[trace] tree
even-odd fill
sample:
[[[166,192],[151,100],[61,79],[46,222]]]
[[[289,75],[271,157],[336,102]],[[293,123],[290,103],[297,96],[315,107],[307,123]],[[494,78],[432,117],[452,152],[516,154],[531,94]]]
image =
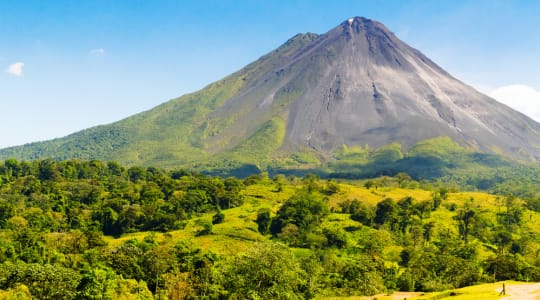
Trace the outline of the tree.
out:
[[[109,173],[110,174],[116,176],[122,176],[125,174],[125,170],[118,162],[114,161],[109,161],[108,163],[107,161],[107,166]]]
[[[397,179],[399,187],[404,187],[405,184],[412,179],[407,173],[399,172],[401,173],[397,173],[394,177]]]
[[[21,168],[18,161],[15,159],[11,158],[4,161],[4,175],[8,180],[12,178],[16,178],[20,176],[21,174]]]
[[[498,246],[498,250],[500,255],[504,254],[504,249],[513,242],[512,234],[506,231],[499,231],[497,232],[496,232],[493,238],[493,242]]]
[[[119,278],[117,276],[111,269],[91,268],[89,269],[83,269],[81,273],[82,273],[82,277],[77,289],[79,290],[79,297],[83,299],[113,299],[114,291],[117,286]]]
[[[512,195],[505,197],[504,201],[505,207],[505,212],[498,213],[499,221],[501,223],[505,226],[507,230],[512,230],[512,226],[519,225],[522,220],[523,211],[521,203],[515,196]]]
[[[149,287],[155,294],[159,294],[159,290],[165,286],[165,283],[163,277],[167,272],[172,271],[175,265],[175,258],[169,247],[161,246],[157,246],[145,252],[143,257],[142,264],[144,270],[145,280]]]
[[[371,189],[373,187],[377,188],[378,187],[375,181],[373,180],[367,180],[364,185],[365,188],[367,189]]]
[[[468,243],[470,234],[474,224],[479,217],[476,210],[471,207],[470,203],[467,203],[464,208],[458,210],[457,215],[453,217],[458,223],[458,230],[460,235],[465,243],[466,244]],[[471,203],[473,200],[471,197]]]
[[[196,223],[197,225],[201,227],[201,229],[197,232],[197,236],[209,235],[213,233],[213,224],[209,220],[203,219],[198,219]]]
[[[197,212],[203,212],[209,209],[214,209],[214,206],[211,205],[211,201],[209,196],[207,195],[206,191],[197,189],[189,189],[183,197],[181,204],[182,208],[188,213]]]
[[[57,180],[60,176],[60,174],[57,169],[57,164],[54,160],[50,159],[46,159],[39,162],[39,179],[43,181],[48,180],[52,181]]]
[[[94,211],[92,218],[95,220],[100,222],[102,226],[102,230],[104,234],[109,235],[118,235],[122,233],[123,229],[118,224],[118,214],[112,207],[106,206]]]
[[[126,278],[136,279],[139,280],[144,279],[145,274],[142,265],[142,261],[144,257],[144,250],[140,246],[138,241],[134,240],[129,240],[113,250],[106,258],[109,265],[112,268],[120,275],[124,276]]]
[[[386,223],[390,223],[392,225],[396,222],[397,218],[398,208],[394,200],[390,198],[387,198],[382,201],[378,203],[376,207],[374,220],[375,224],[380,226]]]
[[[323,228],[323,233],[326,238],[327,242],[327,246],[332,247],[336,247],[341,249],[346,247],[347,245],[347,237],[345,233],[342,229],[338,229],[332,228],[333,229],[326,228],[324,230]]]
[[[327,205],[321,197],[317,194],[304,191],[300,191],[284,203],[273,219],[270,228],[270,232],[276,236],[281,233],[283,229],[289,225],[293,225],[298,229],[300,234],[305,238],[307,233],[310,233],[316,230],[324,217],[330,213]]]
[[[435,227],[435,223],[433,222],[429,222],[423,225],[423,237],[426,242],[430,242],[433,235],[433,230]]]
[[[7,224],[7,220],[15,216],[15,207],[13,204],[3,200],[4,199],[0,199],[0,228],[5,228]]]
[[[306,275],[301,268],[299,263],[294,255],[289,248],[281,244],[273,243],[257,243],[253,247],[249,248],[246,252],[236,256],[228,263],[223,266],[224,280],[223,285],[233,299],[303,299],[302,295],[305,291]]]
[[[398,215],[398,220],[399,228],[402,234],[406,233],[408,227],[412,225],[415,221],[414,216],[420,214],[414,205],[414,199],[411,197],[406,197],[398,201],[397,205],[399,208],[397,213]]]
[[[435,210],[441,205],[442,201],[447,200],[449,192],[448,188],[442,187],[432,193],[432,198],[433,204],[432,209]]]
[[[165,195],[157,184],[153,182],[148,182],[150,183],[145,184],[142,189],[140,199],[143,204],[148,204],[153,203],[160,199],[164,199]]]
[[[319,184],[320,178],[318,175],[312,174],[308,174],[303,178],[303,182],[309,192],[311,192],[318,191],[320,188]]]
[[[372,207],[368,207],[368,206],[356,200],[353,203],[357,202],[358,204],[354,205],[354,209],[351,209],[351,219],[359,222],[366,226],[372,226],[374,220],[375,214]]]
[[[371,258],[364,256],[359,256],[349,260],[344,265],[340,273],[343,277],[343,284],[350,295],[352,290],[358,290],[361,295],[373,295],[385,290],[384,284],[380,274],[377,270],[376,263]]]
[[[272,221],[270,213],[270,209],[266,208],[263,208],[258,211],[256,222],[258,226],[258,231],[262,234],[264,235],[269,233],[271,221]]]
[[[224,187],[222,191],[218,195],[218,204],[221,209],[227,209],[239,206],[244,203],[244,198],[241,192],[244,188],[244,184],[241,180],[231,177],[226,179],[223,181]]]
[[[133,182],[141,181],[146,179],[146,169],[142,167],[135,166],[128,169],[128,173],[129,179]]]
[[[0,265],[0,289],[7,289],[15,287],[19,284],[23,284],[27,286],[32,296],[38,299],[74,299],[77,293],[77,287],[81,278],[79,274],[73,270],[67,268],[46,264],[32,264],[18,263],[14,264],[9,263]]]
[[[505,280],[514,280],[518,279],[521,272],[524,268],[523,263],[517,256],[509,254],[503,254],[493,257],[489,258],[486,262],[485,269],[488,273],[492,275],[496,281]]]

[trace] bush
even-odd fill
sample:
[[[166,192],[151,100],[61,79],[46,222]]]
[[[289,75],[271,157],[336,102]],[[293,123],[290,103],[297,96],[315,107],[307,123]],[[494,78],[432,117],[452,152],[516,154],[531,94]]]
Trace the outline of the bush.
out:
[[[212,218],[212,223],[213,225],[220,224],[224,222],[225,216],[222,212],[217,212]]]
[[[208,220],[202,219],[198,219],[200,220],[197,220],[196,224],[202,227],[197,233],[196,235],[198,236],[209,235],[213,233],[213,223]]]
[[[347,237],[344,231],[340,229],[330,229],[324,228],[323,233],[326,238],[327,242],[327,246],[332,247],[336,247],[341,249],[346,247],[347,245]]]

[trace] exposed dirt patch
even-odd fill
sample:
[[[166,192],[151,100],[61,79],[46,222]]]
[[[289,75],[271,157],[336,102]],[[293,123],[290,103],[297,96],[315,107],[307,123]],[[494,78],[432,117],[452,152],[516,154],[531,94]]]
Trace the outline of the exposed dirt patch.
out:
[[[390,295],[383,294],[372,296],[366,297],[350,298],[355,300],[357,299],[360,300],[371,300],[376,299],[393,300],[414,299],[424,294],[425,293],[415,292],[395,292]]]
[[[531,284],[507,284],[505,290],[506,288],[506,296],[503,296],[502,300],[531,300],[540,299],[540,283],[535,283]],[[501,288],[496,291],[500,293],[502,289],[502,285]]]

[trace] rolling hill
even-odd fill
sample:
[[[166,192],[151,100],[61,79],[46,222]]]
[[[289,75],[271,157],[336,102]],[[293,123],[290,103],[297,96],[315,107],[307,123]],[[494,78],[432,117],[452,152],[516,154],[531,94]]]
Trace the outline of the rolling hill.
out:
[[[90,298],[135,299],[335,299],[339,297],[376,295],[376,299],[387,299],[383,294],[400,291],[417,293],[397,293],[394,297],[427,299],[496,299],[502,285],[489,283],[506,280],[540,281],[540,224],[540,199],[526,199],[475,192],[462,192],[441,183],[419,182],[402,175],[359,181],[320,180],[316,176],[296,177],[253,175],[245,179],[212,177],[188,172],[136,167],[126,168],[114,163],[71,161],[56,162],[49,160],[26,162],[10,160],[0,164],[0,299],[86,299]],[[509,296],[518,297],[535,293],[537,285],[519,289],[515,284],[506,282]],[[489,284],[461,289],[479,283]]]

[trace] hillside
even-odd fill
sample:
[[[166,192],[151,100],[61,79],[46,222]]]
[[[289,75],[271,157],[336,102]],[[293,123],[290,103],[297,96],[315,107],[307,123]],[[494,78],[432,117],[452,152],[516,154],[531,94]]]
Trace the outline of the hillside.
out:
[[[101,296],[117,299],[165,299],[202,298],[256,299],[261,298],[300,299],[358,295],[374,295],[395,290],[433,292],[504,280],[540,281],[540,267],[537,256],[540,246],[540,216],[537,198],[521,199],[511,196],[498,196],[477,192],[463,192],[436,182],[418,182],[403,174],[364,181],[337,182],[319,179],[315,176],[297,177],[254,175],[243,180],[212,177],[191,173],[184,170],[166,171],[155,168],[131,167],[127,169],[116,163],[47,160],[30,162],[8,160],[0,164],[0,292],[6,298],[83,299]]]
[[[203,170],[232,170],[236,172],[283,168],[306,169],[335,161],[343,148],[354,149],[367,146],[373,150],[399,144],[402,152],[407,152],[420,142],[446,136],[471,152],[500,155],[524,161],[536,161],[540,156],[540,124],[484,95],[453,77],[420,52],[400,40],[382,24],[365,18],[357,17],[349,19],[323,34],[298,34],[276,49],[238,71],[194,93],[179,97],[150,110],[111,124],[91,128],[56,140],[40,142],[0,150],[0,159],[12,158],[28,160],[43,158],[55,159],[114,160],[126,165],[148,165],[171,168],[181,166]]]

